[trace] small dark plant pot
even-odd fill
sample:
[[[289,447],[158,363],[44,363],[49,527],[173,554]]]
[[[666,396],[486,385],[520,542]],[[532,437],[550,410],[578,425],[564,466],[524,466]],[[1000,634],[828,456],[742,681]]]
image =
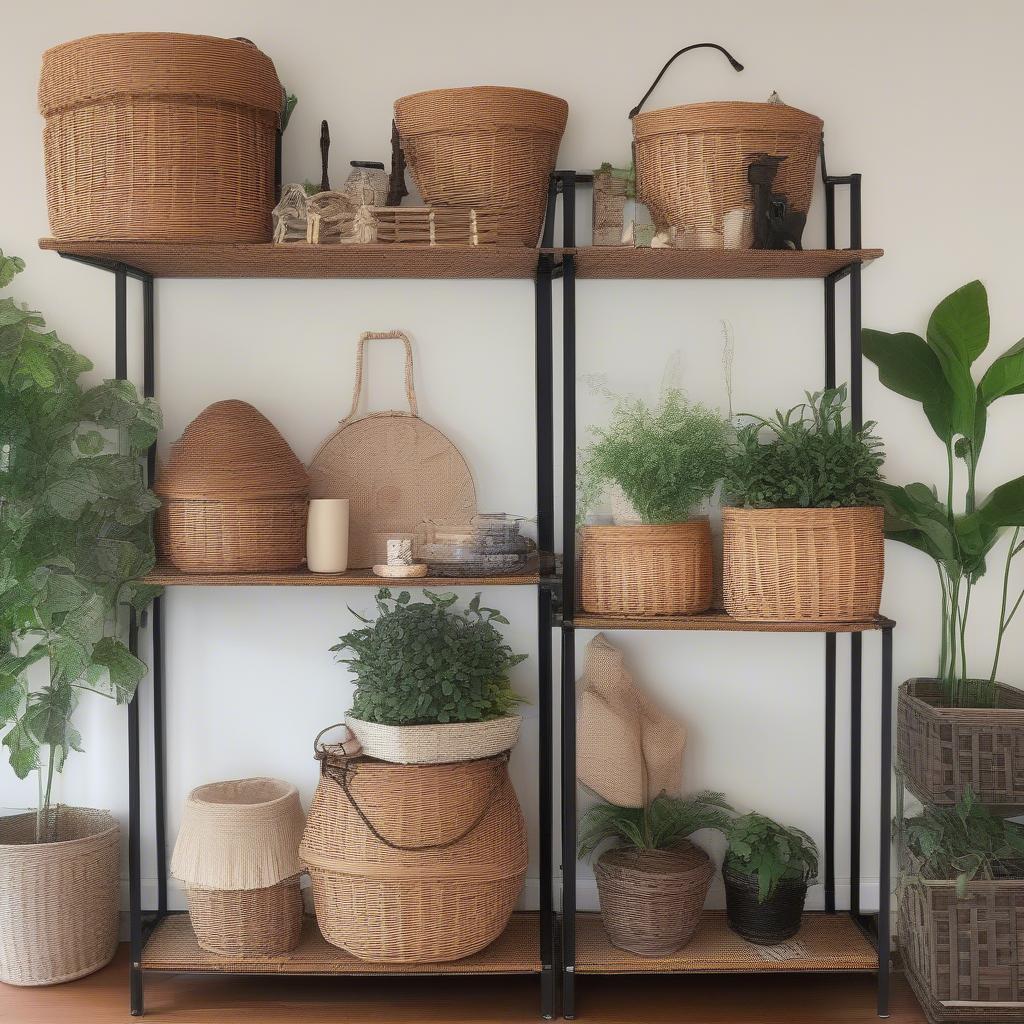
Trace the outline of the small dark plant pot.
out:
[[[722,867],[727,903],[727,917],[730,928],[746,940],[759,945],[773,945],[786,941],[799,931],[808,887],[806,881],[784,880],[777,883],[775,890],[764,902],[758,902],[758,880],[756,875],[743,874],[728,867]]]

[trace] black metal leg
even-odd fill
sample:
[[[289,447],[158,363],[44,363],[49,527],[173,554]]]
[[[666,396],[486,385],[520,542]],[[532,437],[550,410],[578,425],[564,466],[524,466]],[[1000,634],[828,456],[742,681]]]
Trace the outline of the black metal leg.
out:
[[[553,871],[553,744],[551,591],[543,585],[538,591],[538,637],[540,748],[539,766],[540,848],[540,897],[539,901],[541,930],[542,998],[541,1014],[549,1020],[554,1016],[554,915],[552,885]]]
[[[824,755],[825,759],[824,826],[824,888],[825,910],[830,913],[835,911],[835,797],[836,787],[835,776],[836,754],[836,634],[830,633],[825,635],[825,710]]]
[[[575,992],[574,988],[576,949],[575,917],[576,913],[576,741],[575,700],[575,634],[571,625],[565,625],[562,631],[561,683],[562,691],[562,973],[562,1016],[571,1020],[575,1015]]]
[[[881,754],[880,814],[878,952],[879,960],[877,1011],[879,1017],[889,1017],[890,971],[890,943],[891,921],[890,903],[891,869],[891,798],[892,776],[892,628],[885,628],[882,633],[881,725],[880,730]]]
[[[860,915],[860,879],[861,785],[862,682],[862,634],[854,632],[851,636],[851,675],[850,742],[851,746],[850,769],[850,889],[849,906],[852,914]]]
[[[128,706],[128,763],[129,785],[129,891],[130,913],[130,1011],[133,1016],[140,1016],[144,1011],[143,977],[141,970],[142,944],[141,858],[139,698],[137,692]],[[138,626],[135,610],[130,609],[129,648],[134,655],[138,653]]]

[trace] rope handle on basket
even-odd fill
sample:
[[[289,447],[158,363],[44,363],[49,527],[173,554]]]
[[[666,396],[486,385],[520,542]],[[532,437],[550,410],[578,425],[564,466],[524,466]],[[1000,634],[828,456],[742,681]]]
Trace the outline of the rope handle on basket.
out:
[[[721,45],[714,43],[699,43],[687,46],[676,52],[666,63],[658,74],[654,81],[637,105],[628,113],[630,120],[638,114],[669,68],[677,58],[689,51],[700,48],[712,48],[718,50],[727,58],[734,69],[739,72],[745,68]]]
[[[413,375],[413,356],[410,338],[405,332],[396,330],[380,332],[367,331],[360,335],[357,352],[356,371],[351,409],[347,416],[341,421],[342,425],[356,418],[361,397],[364,375],[364,361],[367,342],[371,340],[401,340],[405,348],[405,363],[404,368],[405,390],[410,409],[409,413],[398,413],[402,415],[418,416],[418,408]]]
[[[325,744],[320,743],[321,738],[328,732],[336,728],[344,728],[348,731],[345,721],[329,725],[320,731],[316,736],[313,743],[314,756],[316,760],[322,761],[325,757],[329,756]],[[345,747],[347,740],[334,746],[340,747],[343,754],[347,757],[356,756],[348,753]]]

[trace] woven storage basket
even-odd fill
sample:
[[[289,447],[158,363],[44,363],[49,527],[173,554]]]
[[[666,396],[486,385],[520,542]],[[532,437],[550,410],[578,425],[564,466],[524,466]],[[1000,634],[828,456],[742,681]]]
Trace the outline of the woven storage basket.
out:
[[[580,548],[581,567],[580,578],[581,604],[584,611],[598,614],[644,616],[693,614],[707,610],[711,606],[713,585],[711,534],[708,519],[702,518],[685,523],[666,525],[590,526],[582,529]]]
[[[549,177],[554,168],[569,109],[565,100],[539,92],[514,88],[483,86],[467,88],[434,90],[403,97],[395,102],[395,119],[404,151],[421,196],[428,205],[444,207],[496,208],[499,212],[499,242],[536,246],[543,222]]]
[[[413,963],[450,961],[466,957],[488,945],[504,931],[521,889],[527,865],[526,825],[507,771],[507,756],[449,764],[410,766],[388,764],[368,758],[341,759],[320,748],[322,775],[311,807],[300,854],[312,878],[317,919],[324,939],[360,958],[377,962]]]
[[[1007,807],[1024,805],[1024,691],[997,683],[997,708],[949,707],[940,681],[935,679],[911,679],[899,688],[897,719],[897,758],[908,788],[921,800],[937,805],[950,806],[957,802],[969,785],[980,803]]]
[[[182,824],[171,861],[171,873],[186,884],[191,921],[200,947],[209,951],[229,955],[266,955],[285,952],[298,945],[303,919],[298,848],[305,821],[295,786],[270,778],[252,778],[207,784],[193,790],[187,798]]]
[[[158,550],[182,571],[219,573],[287,570],[299,567],[304,561],[309,482],[304,468],[275,427],[252,406],[235,399],[212,404],[192,421],[172,448],[170,457],[153,488],[164,501],[157,515]]]
[[[616,849],[605,852],[594,865],[603,925],[613,945],[638,955],[655,957],[671,955],[686,945],[696,930],[715,869],[708,855],[695,845],[685,840],[672,850],[639,851],[630,849]]]
[[[630,113],[633,126],[638,198],[649,207],[659,228],[674,226],[683,244],[706,249],[725,247],[724,220],[729,211],[753,209],[747,170],[753,156],[761,154],[783,157],[772,190],[785,195],[791,211],[806,213],[810,206],[823,126],[821,118],[785,104],[740,102],[713,102],[693,104],[640,113],[640,109],[673,61],[685,50],[671,58],[643,99]],[[729,56],[735,68],[743,69]]]
[[[776,945],[793,937],[800,929],[808,886],[806,881],[790,879],[778,881],[772,894],[761,903],[759,899],[759,885],[757,875],[746,874],[724,866],[722,872],[726,895],[728,924],[732,930],[748,941],[758,945]]]
[[[275,135],[282,108],[282,89],[271,60],[248,42],[204,36],[164,33],[127,33],[92,36],[63,44],[44,52],[38,103],[45,118],[44,143],[50,228],[58,239],[135,239],[155,241],[269,242],[274,194]]]
[[[736,619],[747,621],[813,621],[844,622],[870,619],[878,615],[884,571],[883,511],[879,506],[829,509],[723,509],[723,598],[726,611]]]
[[[36,813],[30,813],[0,818],[0,981],[13,985],[34,986],[66,982],[94,972],[110,962],[117,948],[120,893],[120,836],[118,822],[106,811],[62,806],[53,809],[49,833],[55,841],[35,844]]]
[[[509,750],[516,745],[522,720],[521,715],[508,715],[486,721],[459,723],[397,726],[368,722],[350,716],[346,717],[345,724],[361,745],[364,754],[383,761],[402,764],[431,764],[470,760],[491,757]]]

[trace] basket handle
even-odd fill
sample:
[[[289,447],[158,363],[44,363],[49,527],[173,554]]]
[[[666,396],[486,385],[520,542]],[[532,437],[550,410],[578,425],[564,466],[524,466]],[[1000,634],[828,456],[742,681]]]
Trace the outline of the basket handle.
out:
[[[351,408],[348,414],[340,423],[344,424],[356,418],[361,397],[364,375],[364,364],[366,344],[371,340],[401,340],[405,348],[405,364],[404,369],[405,389],[410,411],[407,415],[418,416],[418,405],[415,391],[412,346],[408,335],[402,331],[395,330],[380,332],[364,332],[360,335],[357,352],[355,381]]]
[[[318,733],[313,742],[314,757],[318,760],[323,760],[327,755],[326,745],[320,742],[322,737],[331,730],[338,728],[345,728],[349,733],[345,722],[339,722],[327,726]],[[346,740],[336,746],[341,746],[342,753],[346,756],[352,756],[346,751],[345,746],[348,741]]]
[[[631,119],[637,115],[666,72],[676,59],[688,51],[700,48],[712,48],[721,52],[728,60],[734,69],[739,72],[745,68],[721,45],[714,43],[699,43],[687,46],[676,52],[666,63],[658,74],[654,81],[637,105],[629,112],[628,117]]]

